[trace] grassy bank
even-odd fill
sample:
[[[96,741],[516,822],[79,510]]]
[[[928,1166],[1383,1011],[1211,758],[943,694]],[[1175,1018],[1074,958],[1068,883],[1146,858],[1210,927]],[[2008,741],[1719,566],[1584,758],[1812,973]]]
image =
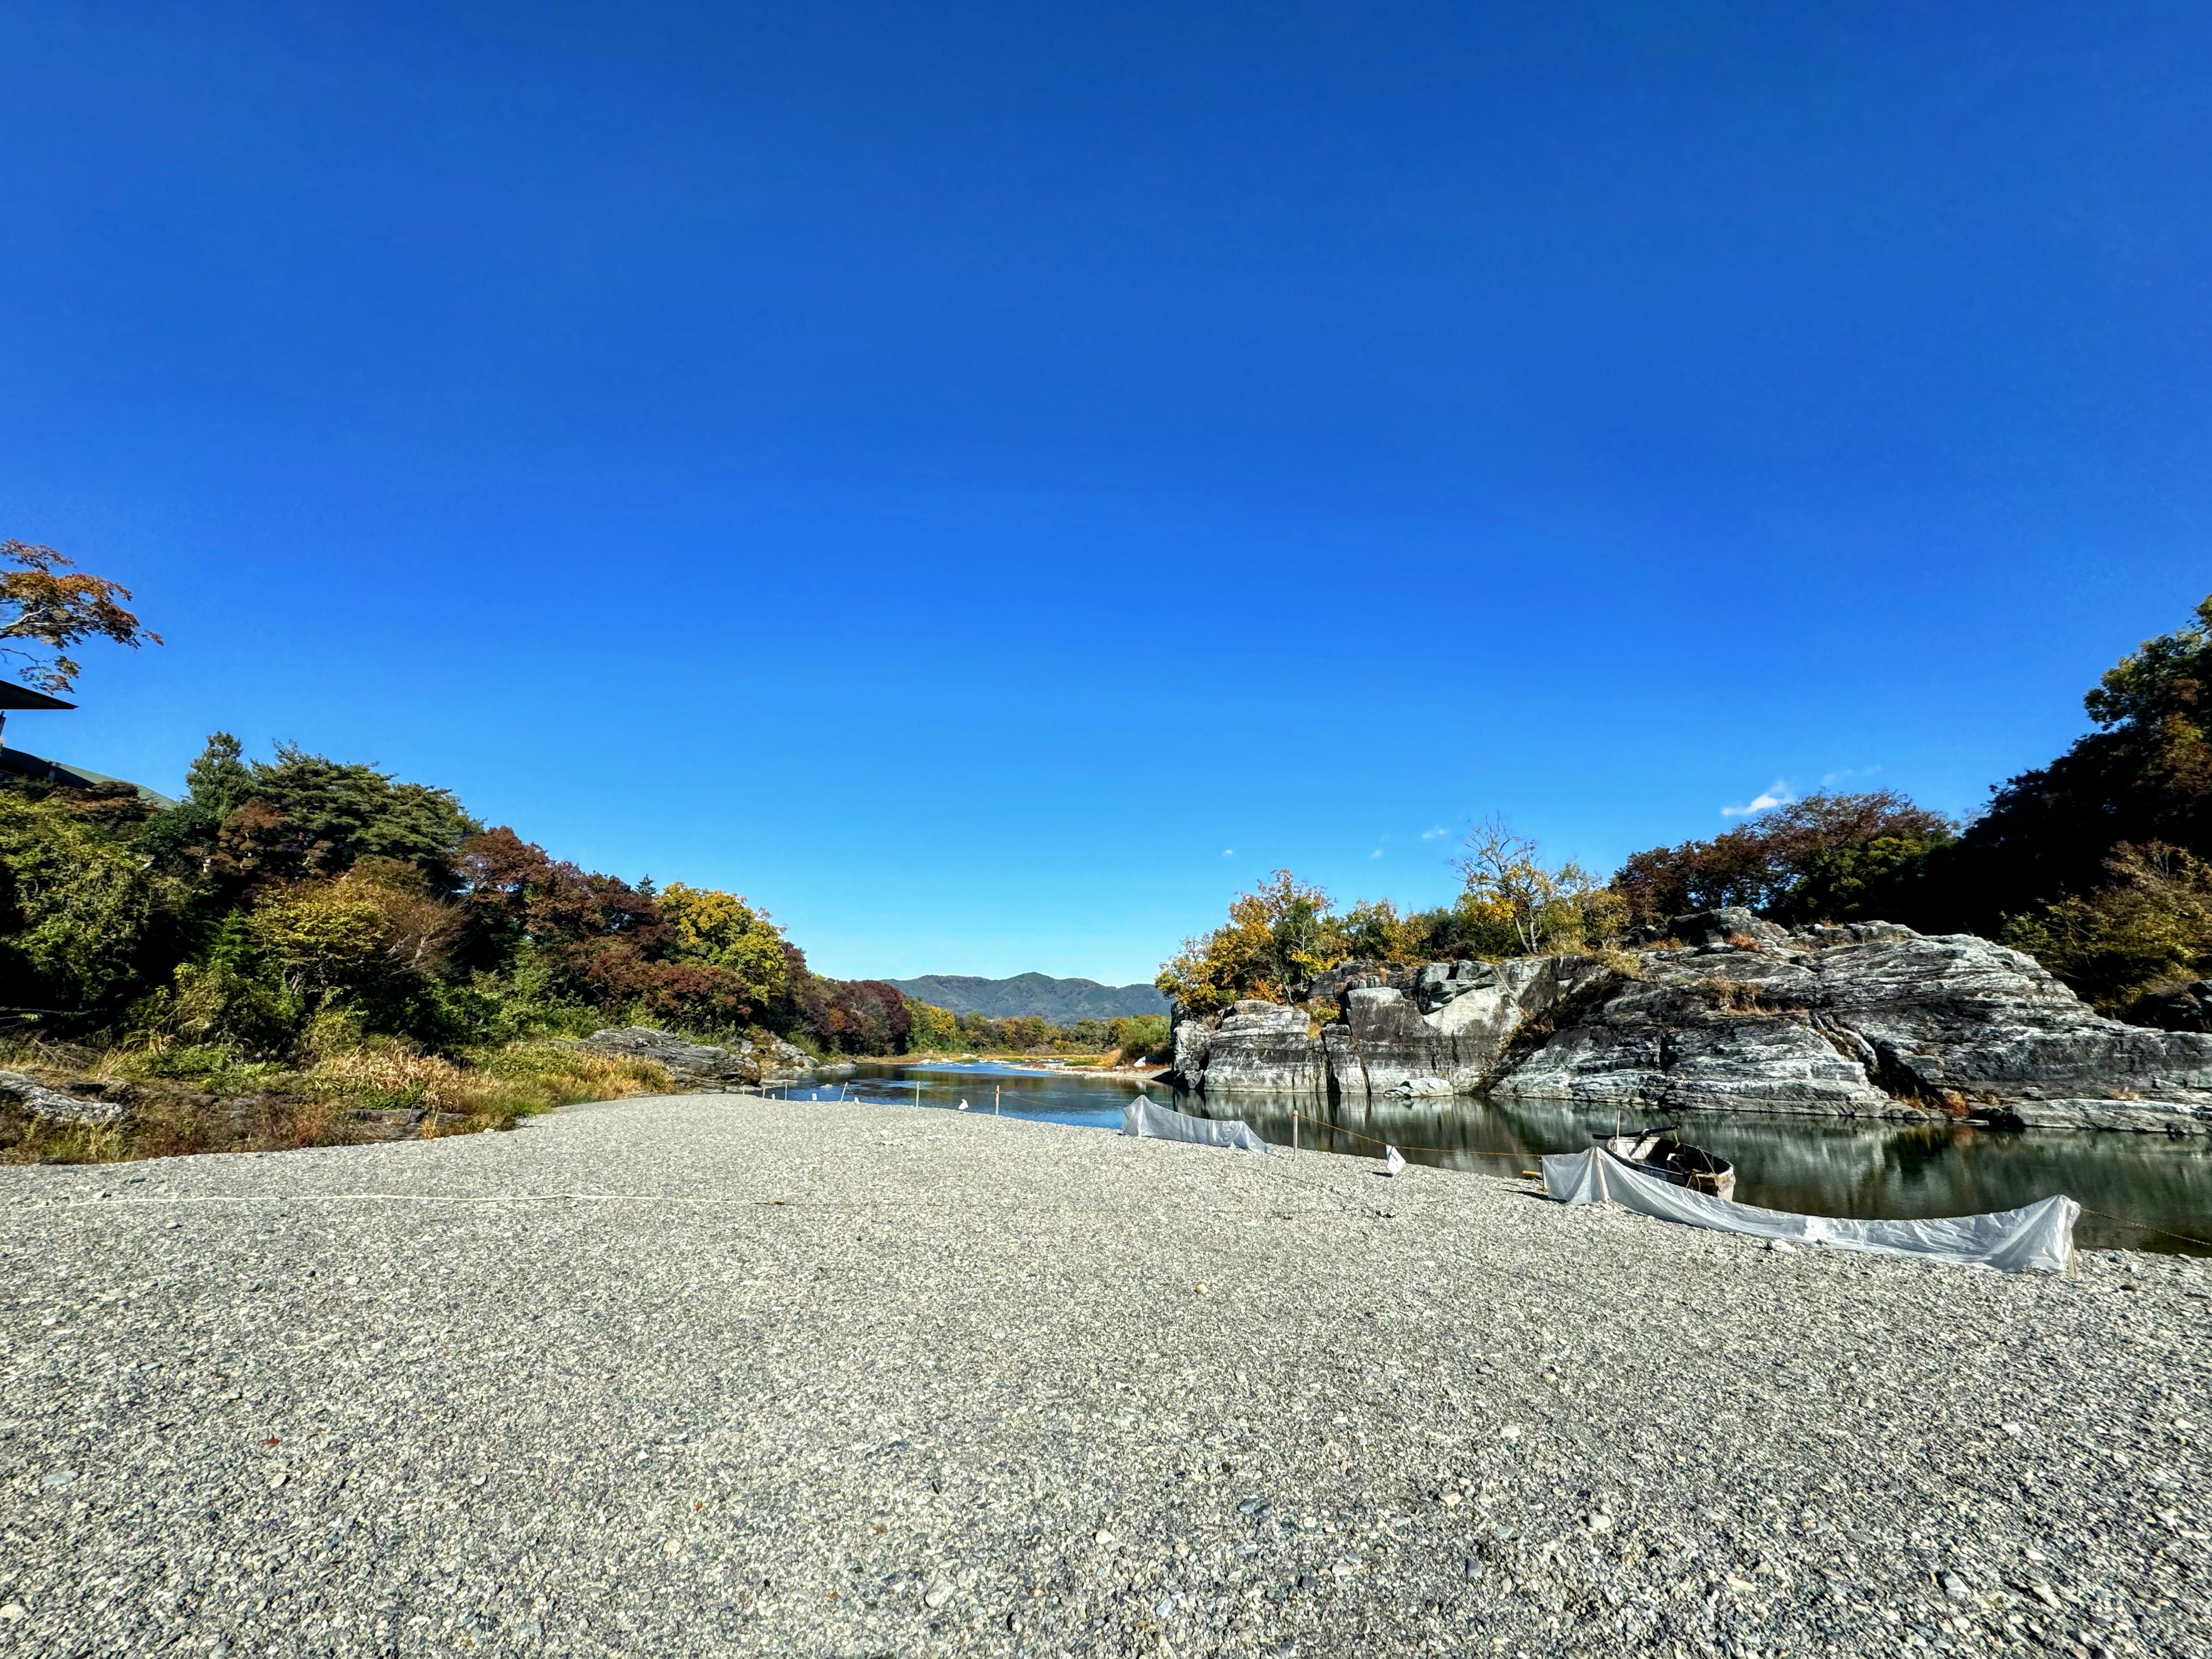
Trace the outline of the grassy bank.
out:
[[[520,1117],[573,1103],[667,1091],[672,1079],[652,1060],[596,1054],[554,1040],[520,1041],[447,1056],[423,1053],[401,1040],[373,1039],[287,1063],[250,1060],[222,1045],[118,1047],[96,1050],[33,1042],[0,1048],[0,1066],[88,1103],[121,1109],[111,1124],[66,1124],[33,1115],[13,1100],[0,1098],[0,1163],[108,1163],[200,1152],[270,1151],[455,1134],[512,1127]]]

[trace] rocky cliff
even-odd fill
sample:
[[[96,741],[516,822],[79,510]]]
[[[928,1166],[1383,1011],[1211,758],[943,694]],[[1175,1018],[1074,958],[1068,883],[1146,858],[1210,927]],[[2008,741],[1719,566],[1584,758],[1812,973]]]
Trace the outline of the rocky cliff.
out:
[[[1244,1001],[1212,1021],[1176,1017],[1176,1068],[1185,1085],[1212,1093],[1267,1091],[1350,1099],[1477,1092],[1581,1105],[1899,1116],[1940,1115],[1996,1123],[2212,1133],[2212,1034],[2147,1029],[2099,1017],[2031,957],[1972,935],[1926,936],[1884,922],[1783,931],[1742,909],[1675,918],[1665,944],[1607,961],[1568,956],[1403,968],[1352,963],[1322,975],[1302,1006]]]

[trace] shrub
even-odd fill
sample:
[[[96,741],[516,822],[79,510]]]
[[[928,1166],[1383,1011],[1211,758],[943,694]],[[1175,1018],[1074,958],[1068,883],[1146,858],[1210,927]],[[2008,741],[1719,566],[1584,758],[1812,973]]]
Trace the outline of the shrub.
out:
[[[131,846],[99,822],[76,814],[65,793],[33,799],[15,790],[0,788],[0,982],[9,986],[8,1002],[78,1016],[112,1013],[141,992],[146,970],[173,946],[185,896],[176,881],[148,870]]]
[[[2212,865],[2181,849],[2155,844],[2142,848],[2122,847],[2106,862],[2107,883],[2088,895],[2065,898],[2011,921],[2004,931],[2005,942],[2030,953],[2103,1012],[2120,1013],[2145,992],[2173,982],[2195,979],[2212,969]]]

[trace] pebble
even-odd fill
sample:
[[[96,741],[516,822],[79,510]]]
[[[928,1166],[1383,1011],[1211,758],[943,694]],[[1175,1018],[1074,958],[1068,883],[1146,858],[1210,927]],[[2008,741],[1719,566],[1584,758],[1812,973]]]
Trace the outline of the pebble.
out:
[[[1760,1269],[1757,1241],[1544,1204],[1480,1175],[1429,1170],[1378,1214],[1359,1161],[1282,1152],[1263,1158],[985,1116],[711,1096],[585,1105],[498,1135],[148,1164],[161,1187],[130,1204],[70,1205],[65,1170],[0,1166],[0,1246],[14,1305],[0,1325],[8,1650],[27,1655],[254,1652],[638,1654],[1192,1655],[1893,1655],[1915,1644],[2062,1652],[2193,1655],[2212,1624],[2212,1471],[2187,1401],[2212,1397],[2212,1262],[2086,1252],[2075,1279],[2006,1275],[1838,1252],[1811,1275]],[[176,1200],[191,1203],[192,1249],[167,1237]]]

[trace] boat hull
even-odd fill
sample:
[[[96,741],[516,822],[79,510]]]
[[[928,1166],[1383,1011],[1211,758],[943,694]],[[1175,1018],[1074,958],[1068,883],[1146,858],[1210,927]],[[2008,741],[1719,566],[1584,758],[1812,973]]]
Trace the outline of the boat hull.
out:
[[[1594,1136],[1606,1152],[1643,1173],[1689,1190],[1733,1201],[1736,1175],[1730,1161],[1690,1146],[1664,1132]]]

